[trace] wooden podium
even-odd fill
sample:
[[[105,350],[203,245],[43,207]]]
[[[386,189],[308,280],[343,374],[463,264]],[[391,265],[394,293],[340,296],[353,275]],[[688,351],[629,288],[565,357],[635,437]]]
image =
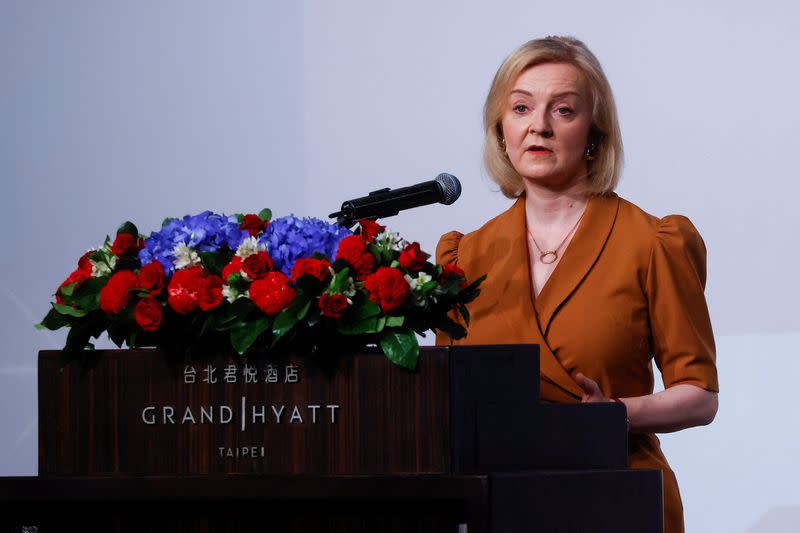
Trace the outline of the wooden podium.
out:
[[[60,351],[42,351],[39,357],[39,477],[0,479],[1,527],[10,531],[154,531],[494,532],[571,531],[658,532],[664,530],[661,471],[627,469],[627,432],[624,408],[621,404],[545,405],[539,403],[538,348],[535,344],[423,348],[416,373],[393,365],[378,352],[340,358],[331,372],[301,357],[249,362],[225,360],[170,364],[165,354],[150,350],[113,350],[100,353],[94,365],[60,365]]]

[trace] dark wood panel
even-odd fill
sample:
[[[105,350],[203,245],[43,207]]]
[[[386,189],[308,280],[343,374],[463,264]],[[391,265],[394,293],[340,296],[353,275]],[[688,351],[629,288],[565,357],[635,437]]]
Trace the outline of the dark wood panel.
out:
[[[258,369],[258,383],[243,383],[246,364],[225,360],[189,364],[195,371],[195,383],[185,383],[185,364],[169,364],[164,354],[151,350],[111,350],[100,353],[95,365],[83,366],[75,362],[60,368],[60,351],[40,351],[39,368],[40,449],[39,474],[47,476],[157,473],[175,475],[242,473],[317,474],[445,473],[450,471],[449,436],[449,388],[447,348],[424,348],[417,373],[396,366],[375,352],[342,359],[332,376],[299,356],[278,361],[248,363]],[[279,383],[263,383],[267,364],[271,364],[281,373]],[[222,371],[230,364],[236,364],[237,383],[224,383]],[[283,383],[287,366],[300,369],[297,383]],[[217,383],[204,383],[206,365],[216,368]],[[243,457],[243,447],[255,447],[258,457]],[[153,407],[144,414],[149,421],[152,414],[157,422],[150,426],[143,421],[144,407]],[[240,457],[227,457],[229,449],[238,449]],[[232,421],[220,423],[230,412]],[[242,427],[242,404],[246,417]]]

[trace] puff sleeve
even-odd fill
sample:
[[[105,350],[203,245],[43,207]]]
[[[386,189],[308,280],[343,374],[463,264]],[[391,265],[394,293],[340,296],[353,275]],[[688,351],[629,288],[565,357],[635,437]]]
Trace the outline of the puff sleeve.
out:
[[[463,234],[456,231],[452,231],[443,235],[440,239],[436,249],[436,263],[444,265],[447,264],[457,264],[458,256],[458,250]]]
[[[656,363],[662,374],[665,388],[680,384],[691,384],[710,391],[718,392],[718,383],[714,337],[704,293],[706,278],[706,247],[700,235],[688,218],[676,214],[660,219],[650,256],[645,287],[648,300],[653,350]]]
[[[444,265],[447,264],[456,264],[458,259],[458,250],[463,234],[456,231],[452,231],[443,235],[440,239],[436,249],[436,263]],[[436,345],[448,345],[452,342],[449,336],[440,331],[436,331]],[[452,313],[451,316],[456,322],[460,320],[456,313]]]

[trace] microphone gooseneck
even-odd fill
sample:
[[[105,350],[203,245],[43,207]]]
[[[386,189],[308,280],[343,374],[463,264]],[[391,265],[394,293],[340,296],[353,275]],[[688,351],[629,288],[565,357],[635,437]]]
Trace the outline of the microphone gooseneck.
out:
[[[385,218],[396,215],[402,210],[437,203],[450,205],[458,199],[461,193],[461,184],[455,176],[445,173],[441,173],[433,180],[393,190],[386,188],[371,192],[368,196],[358,198],[342,203],[340,211],[330,214],[330,218],[337,218],[337,223],[346,227],[351,227],[360,219]]]

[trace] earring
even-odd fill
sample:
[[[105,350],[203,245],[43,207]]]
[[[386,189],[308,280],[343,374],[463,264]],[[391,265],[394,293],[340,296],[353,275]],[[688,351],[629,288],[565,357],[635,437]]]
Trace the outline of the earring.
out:
[[[585,151],[585,159],[589,161],[595,160],[596,158],[596,150],[597,150],[595,145],[592,141],[587,147]]]

